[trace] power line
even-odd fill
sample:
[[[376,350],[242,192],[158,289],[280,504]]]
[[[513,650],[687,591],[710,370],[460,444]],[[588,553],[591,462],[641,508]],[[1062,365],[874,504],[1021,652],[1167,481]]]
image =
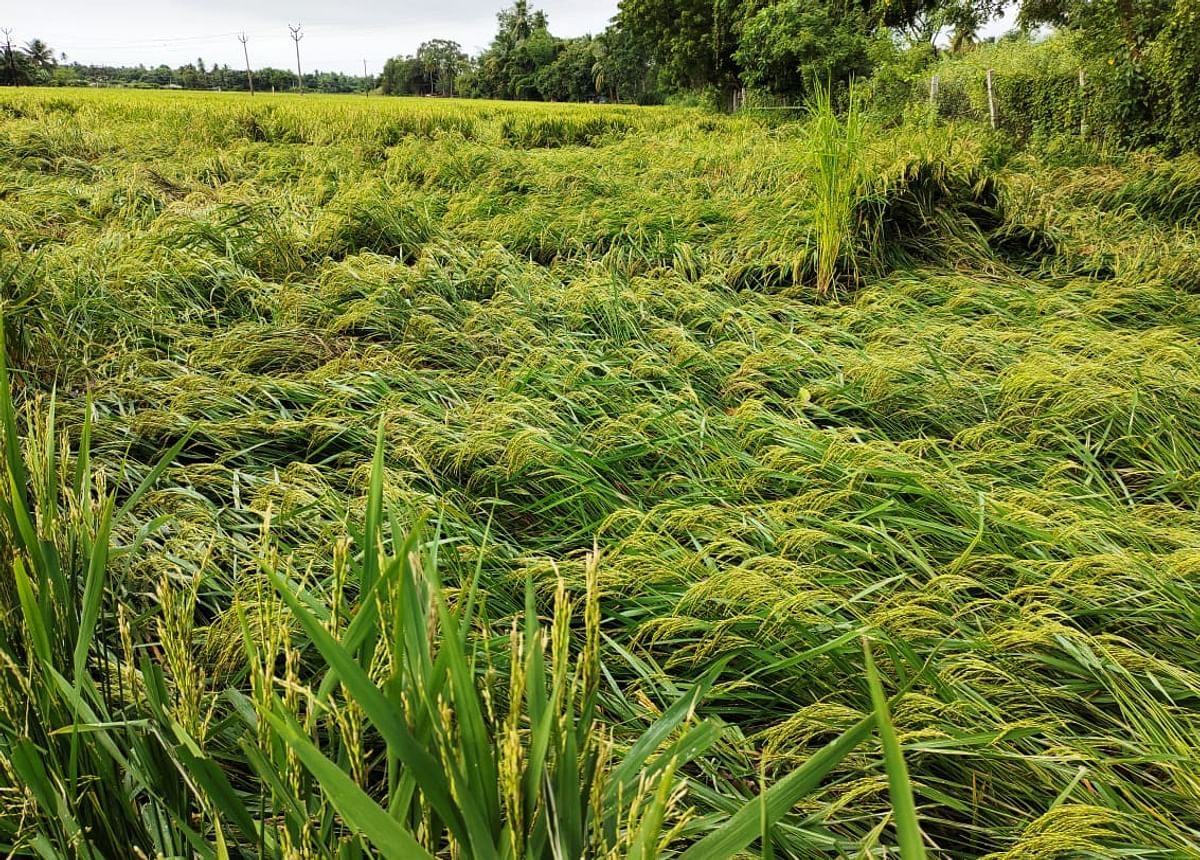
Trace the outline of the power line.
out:
[[[130,39],[115,44],[83,43],[74,43],[74,48],[93,49],[99,49],[146,46],[151,47],[161,45],[222,40],[240,35],[236,32],[174,37],[163,37],[136,39]],[[266,37],[270,34],[250,34],[259,37]]]

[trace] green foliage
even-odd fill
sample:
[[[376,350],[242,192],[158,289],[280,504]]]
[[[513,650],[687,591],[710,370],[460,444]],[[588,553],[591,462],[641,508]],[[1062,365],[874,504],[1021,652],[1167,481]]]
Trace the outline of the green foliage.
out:
[[[469,69],[469,59],[457,42],[441,39],[434,39],[421,44],[416,53],[415,59],[419,65],[428,83],[427,93],[445,96],[453,95],[455,78]]]
[[[598,37],[586,36],[563,40],[550,35],[545,14],[540,11],[531,12],[523,1],[498,14],[499,29],[489,48],[480,55],[462,77],[458,91],[470,97],[554,101],[592,101],[601,96],[613,101],[654,101],[658,99],[647,53],[616,22]],[[408,92],[403,86],[389,87],[388,92]],[[393,63],[400,70],[398,57]]]
[[[1153,81],[1162,87],[1154,118],[1158,131],[1164,135],[1169,145],[1175,148],[1200,153],[1200,72],[1200,12],[1194,3],[1178,0],[1160,21],[1162,30],[1149,50],[1147,64]]]
[[[28,86],[39,82],[43,75],[28,53],[21,50],[7,41],[0,48],[0,85],[7,86]]]
[[[1200,83],[1200,39],[1196,38],[1200,19],[1194,3],[1189,0],[1135,0],[1095,3],[1084,0],[1031,0],[1021,7],[1021,18],[1027,23],[1050,22],[1064,28],[1076,38],[1079,54],[1095,84],[1097,107],[1114,137],[1127,144],[1138,146],[1163,143],[1174,149],[1200,149],[1200,135],[1196,134],[1195,94]]]
[[[670,90],[700,90],[707,86],[716,87],[723,102],[726,94],[737,83],[738,75],[734,54],[738,46],[737,29],[746,11],[745,5],[737,0],[706,2],[699,0],[622,0],[618,17],[621,27],[646,47],[658,66],[661,81]]]
[[[640,104],[658,104],[663,100],[658,88],[657,72],[650,60],[650,54],[643,41],[636,38],[617,18],[595,40],[596,61],[592,69],[597,91],[606,94],[610,101],[634,101]]]
[[[874,39],[870,46],[870,60],[874,69],[870,77],[858,83],[866,110],[880,120],[895,124],[912,111],[913,105],[922,102],[928,93],[928,82],[924,74],[938,57],[932,44],[924,43],[904,49],[890,39]]]
[[[1133,147],[1161,144],[1178,149],[1195,148],[1193,115],[1188,106],[1192,91],[1190,53],[1165,36],[1145,41],[1136,61],[1117,34],[1106,29],[1094,31],[1079,30],[1061,33],[1036,43],[1022,37],[982,46],[961,54],[946,56],[923,75],[923,83],[913,88],[910,100],[916,104],[927,98],[930,76],[939,78],[938,113],[942,118],[988,121],[986,71],[993,69],[999,126],[1019,143],[1071,135]],[[1088,17],[1089,26],[1101,26]]]
[[[14,52],[18,70],[26,63],[18,83],[45,86],[84,86],[141,89],[165,88],[232,91],[248,91],[249,83],[244,68],[232,68],[226,64],[204,67],[203,60],[174,68],[164,65],[150,67],[54,62],[37,72],[29,65],[25,54],[19,50]],[[305,92],[334,93],[362,93],[375,79],[333,72],[316,70],[304,72]],[[254,70],[255,89],[259,92],[287,92],[296,88],[295,70],[266,67]],[[6,64],[2,45],[0,48],[0,86],[7,83]]]
[[[426,73],[420,61],[410,56],[389,58],[384,65],[380,79],[380,90],[385,95],[415,95],[427,92]]]
[[[741,79],[748,87],[802,100],[815,89],[836,82],[841,84],[858,77],[865,77],[871,72],[870,49],[870,28],[860,6],[850,3],[842,8],[813,0],[784,0],[765,6],[743,22],[735,58],[742,70]]]
[[[726,109],[734,103],[734,93],[744,85],[769,97],[803,101],[816,80],[825,82],[865,75],[872,69],[873,42],[892,43],[903,32],[911,46],[929,46],[944,28],[975,29],[1001,14],[1004,4],[998,0],[850,0],[828,4],[806,0],[775,0],[766,3],[725,0],[706,4],[683,0],[621,0],[618,22],[652,53],[668,90],[701,92],[717,108]]]
[[[589,37],[563,41],[554,60],[538,69],[533,80],[542,99],[550,101],[585,101],[595,97],[597,91],[595,67],[598,61],[596,42]]]
[[[498,30],[490,46],[477,58],[478,74],[473,80],[472,95],[490,98],[515,99],[538,99],[534,77],[538,70],[552,61],[554,56],[554,41],[548,30],[548,23],[544,12],[538,10],[530,11],[525,0],[517,0],[513,6],[502,10],[497,14]]]

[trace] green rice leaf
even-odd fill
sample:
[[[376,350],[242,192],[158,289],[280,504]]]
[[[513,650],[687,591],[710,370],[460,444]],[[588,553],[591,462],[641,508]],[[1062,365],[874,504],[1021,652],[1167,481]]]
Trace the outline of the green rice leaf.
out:
[[[884,751],[884,758],[889,784],[889,790],[901,853],[902,860],[923,860],[925,853],[923,840],[906,763],[892,723],[888,704],[869,644],[865,639],[863,645],[867,676],[878,728]]]
[[[421,858],[434,859],[399,822],[394,819],[356,784],[340,767],[329,761],[295,725],[292,721],[272,712],[262,714],[295,753],[320,784],[330,802],[354,829],[368,838],[387,860],[417,860]]]
[[[747,802],[722,825],[688,848],[681,856],[682,860],[711,860],[715,858],[731,858],[749,846],[763,831],[777,821],[802,799],[818,787],[826,775],[867,737],[875,723],[875,715],[864,718],[809,758],[804,764],[769,788],[763,798],[755,798]]]

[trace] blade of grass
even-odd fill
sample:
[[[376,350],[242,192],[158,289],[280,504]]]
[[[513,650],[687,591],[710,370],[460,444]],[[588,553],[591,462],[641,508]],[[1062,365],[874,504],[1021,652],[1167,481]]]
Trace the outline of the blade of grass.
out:
[[[768,827],[778,820],[799,801],[818,787],[822,779],[869,735],[876,719],[874,715],[865,717],[817,752],[802,765],[767,790],[764,798],[756,797],[748,801],[722,825],[688,848],[681,856],[681,860],[711,860],[715,858],[729,858],[744,850]]]
[[[274,705],[278,711],[261,714],[295,753],[320,784],[330,802],[350,825],[370,840],[384,857],[394,860],[413,860],[417,858],[435,860],[398,821],[393,818],[368,795],[339,767],[324,756],[290,718],[283,716],[283,704],[277,698]]]
[[[872,654],[869,642],[864,637],[863,644],[867,678],[884,753],[884,760],[889,782],[889,793],[896,825],[898,840],[903,860],[923,860],[926,856],[906,762],[892,723],[887,699]]]

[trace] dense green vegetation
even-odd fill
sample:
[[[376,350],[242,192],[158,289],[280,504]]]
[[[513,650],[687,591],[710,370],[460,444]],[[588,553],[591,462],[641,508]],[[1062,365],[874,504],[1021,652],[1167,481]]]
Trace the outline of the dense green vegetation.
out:
[[[497,12],[497,31],[488,48],[472,58],[452,39],[432,39],[421,44],[414,55],[392,57],[377,80],[329,72],[305,75],[303,85],[309,92],[365,92],[375,85],[384,95],[454,95],[487,99],[701,104],[723,112],[748,107],[802,107],[820,88],[834,88],[843,107],[845,90],[852,81],[867,82],[874,112],[896,121],[910,115],[919,96],[914,85],[948,76],[955,83],[948,113],[984,98],[986,74],[998,74],[999,101],[1018,138],[1056,136],[1074,128],[1121,147],[1156,146],[1170,152],[1200,150],[1200,10],[1193,0],[825,0],[620,0],[618,13],[602,33],[563,38],[551,34],[549,16],[522,0]],[[46,43],[35,38],[22,49],[7,41],[0,52],[0,84],[108,85],[248,90],[249,79],[223,65],[206,68],[203,59],[177,69],[115,68],[59,65]],[[285,91],[300,84],[288,71],[260,69],[260,88]],[[997,38],[980,34],[1007,11],[1016,11],[1019,27]],[[932,105],[933,112],[947,113],[945,105]]]
[[[383,92],[398,94],[446,92],[445,80],[460,76],[459,94],[489,98],[582,101],[598,97],[655,104],[667,97],[689,98],[723,110],[748,105],[802,105],[819,89],[834,83],[840,90],[857,78],[883,94],[872,107],[896,119],[905,115],[913,100],[912,86],[921,75],[940,78],[944,71],[982,99],[988,69],[999,74],[1000,100],[1010,117],[1037,116],[1029,125],[1053,136],[1068,130],[1085,116],[1094,134],[1124,146],[1161,145],[1173,151],[1200,148],[1196,94],[1200,89],[1200,13],[1191,0],[1097,3],[1090,0],[935,0],[815,2],[811,0],[723,0],[717,4],[690,0],[622,0],[617,16],[603,34],[569,39],[552,37],[546,15],[519,1],[499,13],[497,34],[489,48],[472,60],[453,43],[425,43],[415,56],[391,60],[382,79]],[[980,30],[1010,7],[1018,11],[1021,28],[981,46]],[[1036,31],[1042,24],[1056,28],[1049,37]]]
[[[0,385],[5,490],[0,500],[0,849],[49,857],[736,857],[920,856],[1020,858],[1200,857],[1200,161],[1114,152],[1060,137],[1030,155],[975,125],[881,125],[864,110],[779,124],[679,109],[270,96],[21,90],[0,94],[0,261],[5,369]]]

